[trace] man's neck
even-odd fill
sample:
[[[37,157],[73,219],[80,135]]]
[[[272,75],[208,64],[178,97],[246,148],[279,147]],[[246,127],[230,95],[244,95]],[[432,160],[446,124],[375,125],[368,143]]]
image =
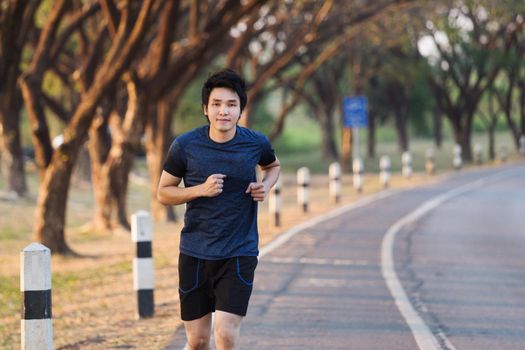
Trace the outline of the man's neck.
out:
[[[214,129],[210,127],[209,130],[209,136],[211,140],[217,143],[225,143],[231,140],[235,137],[236,132],[236,128],[233,128],[233,129],[226,132],[222,132]]]

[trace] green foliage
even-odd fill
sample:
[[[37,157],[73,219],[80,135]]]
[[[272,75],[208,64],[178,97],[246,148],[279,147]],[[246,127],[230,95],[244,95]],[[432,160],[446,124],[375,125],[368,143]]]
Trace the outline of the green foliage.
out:
[[[412,53],[410,48],[397,47],[394,53],[388,50],[382,50],[377,53],[380,57],[380,66],[368,87],[366,93],[369,98],[371,109],[375,113],[379,123],[383,124],[393,117],[393,109],[401,106],[401,110],[406,110],[408,114],[408,125],[418,136],[431,136],[431,120],[434,102],[434,98],[426,79],[427,71],[426,66]],[[394,102],[397,106],[392,105]]]
[[[287,121],[288,127],[284,129],[283,133],[273,144],[276,150],[281,153],[291,153],[295,154],[302,153],[308,155],[311,151],[320,149],[321,141],[321,135],[319,127],[317,123],[303,115],[297,114],[292,114]]]
[[[42,1],[35,14],[35,23],[36,27],[42,29],[45,24],[48,18],[52,8],[54,2],[53,1],[45,0],[47,1]]]
[[[252,124],[252,128],[266,135],[268,135],[273,125],[275,120],[274,115],[268,108],[273,102],[269,101],[275,101],[276,97],[273,95],[267,95],[262,102],[263,103],[258,103],[255,108],[250,115],[250,119]]]
[[[432,124],[431,122],[433,106],[434,102],[432,92],[429,87],[423,72],[417,71],[417,75],[413,83],[410,93],[409,104],[410,102],[409,117],[410,125],[414,133],[420,137],[432,137]]]

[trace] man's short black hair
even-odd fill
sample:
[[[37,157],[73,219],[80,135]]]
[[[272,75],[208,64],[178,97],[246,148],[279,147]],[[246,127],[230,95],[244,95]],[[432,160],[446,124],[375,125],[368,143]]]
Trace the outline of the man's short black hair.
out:
[[[210,76],[204,84],[202,88],[202,103],[204,106],[208,106],[209,97],[213,89],[218,87],[227,88],[232,90],[236,92],[239,97],[240,101],[240,110],[242,114],[242,112],[247,103],[246,85],[244,79],[237,73],[231,69],[225,69],[215,73]]]

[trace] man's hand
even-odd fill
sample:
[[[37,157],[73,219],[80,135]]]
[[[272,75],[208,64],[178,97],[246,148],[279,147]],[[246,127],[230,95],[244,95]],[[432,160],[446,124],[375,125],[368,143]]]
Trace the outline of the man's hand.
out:
[[[207,179],[202,185],[202,190],[201,197],[215,197],[222,193],[223,189],[224,182],[224,178],[227,176],[223,174],[211,174]]]
[[[245,193],[250,193],[254,201],[264,201],[266,197],[267,193],[267,191],[265,185],[261,182],[254,182],[250,183]]]

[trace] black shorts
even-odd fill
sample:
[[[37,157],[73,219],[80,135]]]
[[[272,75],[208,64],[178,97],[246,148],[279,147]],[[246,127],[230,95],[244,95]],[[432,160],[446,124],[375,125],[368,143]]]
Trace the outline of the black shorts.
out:
[[[180,253],[178,266],[179,276],[179,291],[182,320],[187,321],[198,319],[216,310],[224,311],[245,317],[252,290],[255,269],[259,260],[254,256],[246,256],[217,260],[200,259]]]

